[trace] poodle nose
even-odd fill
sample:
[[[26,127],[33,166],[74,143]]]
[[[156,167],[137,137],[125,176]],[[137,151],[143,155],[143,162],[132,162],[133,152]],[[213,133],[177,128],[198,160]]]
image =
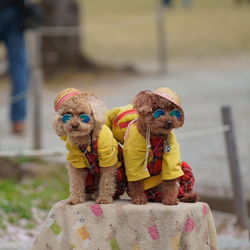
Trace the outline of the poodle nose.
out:
[[[77,128],[78,130],[79,124],[73,124],[71,125],[72,129],[76,130]]]
[[[166,124],[166,128],[169,129],[171,129],[173,125],[173,121],[169,120],[167,120]]]

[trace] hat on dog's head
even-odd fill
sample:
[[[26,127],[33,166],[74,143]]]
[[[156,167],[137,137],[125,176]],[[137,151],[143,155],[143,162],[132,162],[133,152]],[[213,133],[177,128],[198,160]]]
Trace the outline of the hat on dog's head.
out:
[[[168,100],[175,104],[179,107],[181,108],[181,101],[178,95],[177,94],[177,93],[170,89],[169,88],[161,87],[162,88],[158,88],[152,92],[154,93],[162,97],[163,97]]]
[[[78,95],[82,93],[83,92],[78,89],[74,88],[67,88],[65,89],[58,94],[54,102],[54,108],[56,112],[58,111],[64,102],[65,102],[74,96]]]
[[[178,109],[180,109],[182,116],[182,126],[184,122],[184,112],[181,106],[181,100],[177,93],[174,91],[170,89],[165,87],[160,87],[162,88],[157,88],[157,89],[153,91],[153,93],[164,98],[173,103],[177,106],[178,106]]]

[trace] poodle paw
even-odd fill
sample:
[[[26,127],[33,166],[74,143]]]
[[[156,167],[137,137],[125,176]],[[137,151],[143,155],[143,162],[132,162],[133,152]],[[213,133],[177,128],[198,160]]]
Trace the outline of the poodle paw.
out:
[[[86,202],[86,199],[82,196],[74,195],[72,195],[68,198],[67,203],[73,205],[80,204]]]
[[[199,195],[195,193],[186,193],[181,199],[180,197],[180,201],[183,202],[194,203],[199,201]]]
[[[179,203],[179,199],[178,201],[177,197],[167,197],[162,199],[162,204],[167,205],[177,205]]]
[[[96,200],[96,203],[101,204],[109,204],[113,203],[113,199],[110,195],[110,197],[103,196],[99,196]]]
[[[138,196],[134,198],[132,198],[132,203],[138,205],[142,205],[147,204],[148,200],[146,195],[144,194],[139,196]]]

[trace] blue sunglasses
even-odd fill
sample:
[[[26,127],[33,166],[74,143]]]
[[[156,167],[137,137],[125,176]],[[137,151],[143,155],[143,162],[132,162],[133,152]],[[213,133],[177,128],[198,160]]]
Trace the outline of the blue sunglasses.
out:
[[[160,117],[161,116],[165,115],[166,111],[162,109],[158,109],[153,112],[153,117],[156,119]],[[174,110],[170,111],[169,115],[178,119],[180,118],[182,114],[181,113],[178,109],[172,109]]]
[[[79,117],[82,122],[85,123],[89,123],[90,121],[90,116],[86,114],[81,114]],[[61,118],[62,122],[65,123],[69,122],[73,117],[72,115],[68,114],[64,114]]]

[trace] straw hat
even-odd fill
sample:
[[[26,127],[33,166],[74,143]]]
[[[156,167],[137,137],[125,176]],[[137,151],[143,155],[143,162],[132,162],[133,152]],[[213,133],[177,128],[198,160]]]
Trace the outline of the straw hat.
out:
[[[56,112],[58,111],[64,102],[65,102],[74,96],[75,96],[82,93],[83,92],[78,89],[74,88],[67,88],[65,89],[59,93],[55,99],[54,104],[54,108]]]

